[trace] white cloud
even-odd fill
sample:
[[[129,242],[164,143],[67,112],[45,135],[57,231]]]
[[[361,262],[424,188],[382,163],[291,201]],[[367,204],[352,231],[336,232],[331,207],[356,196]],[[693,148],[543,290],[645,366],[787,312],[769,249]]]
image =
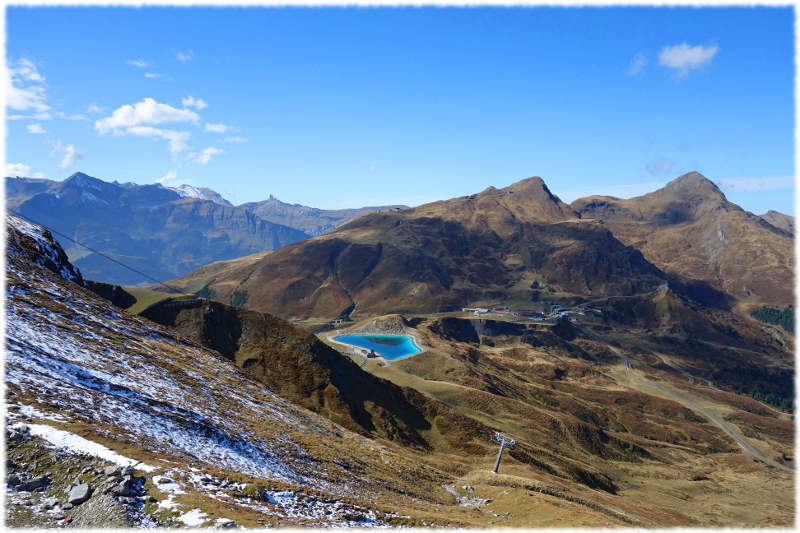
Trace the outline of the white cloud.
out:
[[[23,58],[17,61],[15,69],[15,74],[24,80],[42,83],[45,81],[44,77],[39,73],[36,65],[28,59]]]
[[[182,52],[178,52],[176,55],[176,60],[182,62],[182,63],[186,63],[190,61],[194,58],[194,52],[191,50],[187,50]]]
[[[169,181],[176,179],[177,175],[175,171],[171,170],[166,173],[163,177],[156,180],[156,182],[162,185],[163,187]]]
[[[719,50],[719,46],[692,46],[686,43],[677,45],[664,47],[659,54],[659,64],[675,70],[675,74],[677,78],[684,78],[688,76],[692,70],[695,70],[710,64],[716,54]]]
[[[203,100],[198,98],[197,99],[190,95],[186,97],[182,98],[181,103],[186,108],[194,107],[199,110],[203,109],[207,107],[207,103]]]
[[[33,174],[33,178],[40,179],[45,179],[46,177],[46,175],[44,173],[40,172],[36,172]]]
[[[30,173],[31,167],[28,165],[21,163],[15,163],[11,164],[5,164],[5,170],[6,176],[15,177],[26,177]]]
[[[75,149],[74,145],[63,146],[59,140],[54,146],[54,151],[64,153],[64,156],[59,164],[59,168],[64,169],[71,167],[77,160],[82,158],[84,154]]]
[[[632,58],[628,68],[627,75],[630,76],[635,76],[641,72],[649,62],[645,54],[641,52],[637,52]]]
[[[29,132],[33,134],[45,134],[47,133],[45,129],[38,123],[34,123],[36,124],[30,124],[26,126],[26,127],[28,131]]]
[[[9,61],[6,91],[6,104],[8,108],[23,111],[31,111],[39,113],[41,120],[45,114],[50,108],[46,103],[46,93],[43,76],[39,73],[36,65],[30,60],[23,58],[16,61]]]
[[[221,123],[205,123],[205,131],[209,132],[220,133],[226,133],[231,127]]]
[[[138,59],[136,60],[127,60],[126,62],[131,65],[142,69],[147,67],[151,64],[150,63],[144,60]]]
[[[724,192],[753,192],[775,190],[793,189],[795,185],[794,176],[762,176],[760,177],[746,177],[722,179],[713,180],[720,188]]]
[[[26,115],[16,114],[5,116],[9,120],[48,120],[52,118],[52,115],[48,112],[43,112],[41,113],[35,113],[30,115]]]
[[[243,137],[239,137],[233,136],[235,137],[228,137],[223,139],[223,142],[230,143],[245,143],[249,142],[249,139]]]
[[[89,120],[85,116],[80,114],[68,115],[65,113],[60,111],[55,114],[60,118],[68,120]]]
[[[146,124],[159,124],[169,122],[190,122],[196,124],[199,120],[199,115],[188,109],[177,109],[167,104],[159,103],[152,98],[145,98],[144,100],[133,105],[124,105],[114,111],[110,116],[95,122],[95,129],[101,133],[108,133],[120,128],[131,127]]]
[[[215,155],[224,153],[224,150],[219,149],[214,147],[209,147],[202,150],[200,154],[195,154],[196,156],[195,160],[202,164],[207,164],[211,159]]]
[[[185,150],[190,134],[189,132],[156,128],[149,126],[133,126],[125,129],[124,133],[145,137],[153,137],[163,139],[169,141],[169,147],[170,153],[174,155]]]
[[[95,104],[92,104],[87,107],[87,112],[93,114],[102,114],[105,110],[106,109]]]
[[[144,76],[149,79],[160,79],[164,77],[164,75],[150,72],[145,72]]]

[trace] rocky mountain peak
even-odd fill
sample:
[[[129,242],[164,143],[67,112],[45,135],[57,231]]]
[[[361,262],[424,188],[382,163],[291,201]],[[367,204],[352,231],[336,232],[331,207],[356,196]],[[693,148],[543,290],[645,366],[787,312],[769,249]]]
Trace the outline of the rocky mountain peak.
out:
[[[699,196],[706,196],[710,198],[726,200],[721,190],[710,180],[698,172],[691,171],[669,182],[663,189],[664,190],[683,195]]]

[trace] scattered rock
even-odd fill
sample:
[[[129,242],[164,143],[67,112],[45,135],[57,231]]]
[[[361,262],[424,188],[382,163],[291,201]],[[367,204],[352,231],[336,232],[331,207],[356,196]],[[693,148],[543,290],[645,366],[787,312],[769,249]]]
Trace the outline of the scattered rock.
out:
[[[217,523],[218,527],[227,529],[228,528],[236,528],[237,526],[236,522],[231,519],[221,518],[217,520]]]
[[[118,496],[132,496],[132,491],[133,483],[130,476],[126,476],[123,480],[114,486],[111,490],[111,494]]]
[[[172,480],[168,478],[160,478],[157,483],[160,484],[168,484],[173,483],[173,480]]]
[[[49,483],[50,479],[48,475],[44,475],[32,479],[28,481],[19,484],[15,487],[17,491],[21,491],[30,492],[40,489],[44,489],[47,485]]]
[[[9,474],[7,477],[7,484],[12,487],[15,487],[21,483],[21,481],[18,475],[14,474]]]
[[[85,483],[80,483],[72,488],[69,493],[68,497],[68,501],[70,504],[77,505],[83,503],[89,499],[92,493],[92,489],[90,485]]]
[[[73,508],[75,506],[71,503],[67,503],[62,506],[63,511],[64,510],[69,510]]]
[[[56,507],[59,503],[58,499],[53,497],[49,498],[45,498],[47,499],[43,500],[43,504],[46,509],[50,509]]]
[[[104,468],[103,473],[107,476],[113,476],[118,475],[118,470],[119,472],[120,468],[112,465]]]

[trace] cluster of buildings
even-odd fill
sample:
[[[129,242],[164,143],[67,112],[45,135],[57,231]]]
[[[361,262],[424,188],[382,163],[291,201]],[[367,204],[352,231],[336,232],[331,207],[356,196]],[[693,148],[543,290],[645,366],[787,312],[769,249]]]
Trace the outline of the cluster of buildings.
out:
[[[496,316],[519,317],[534,320],[557,320],[563,318],[568,318],[574,322],[575,318],[570,316],[570,314],[586,315],[590,314],[601,315],[603,310],[580,305],[573,308],[567,308],[553,302],[542,302],[549,308],[549,312],[529,311],[512,311],[506,306],[490,308],[483,308],[479,307],[469,308],[462,308],[462,312],[468,312],[476,316],[486,315],[491,314]]]

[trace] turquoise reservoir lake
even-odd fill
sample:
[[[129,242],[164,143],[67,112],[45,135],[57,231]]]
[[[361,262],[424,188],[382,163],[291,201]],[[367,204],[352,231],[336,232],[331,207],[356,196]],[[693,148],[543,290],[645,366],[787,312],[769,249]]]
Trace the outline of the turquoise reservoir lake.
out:
[[[382,335],[360,334],[349,334],[333,337],[333,341],[356,346],[370,350],[374,350],[378,354],[388,360],[394,360],[420,353],[424,351],[417,346],[412,337],[403,335]]]

